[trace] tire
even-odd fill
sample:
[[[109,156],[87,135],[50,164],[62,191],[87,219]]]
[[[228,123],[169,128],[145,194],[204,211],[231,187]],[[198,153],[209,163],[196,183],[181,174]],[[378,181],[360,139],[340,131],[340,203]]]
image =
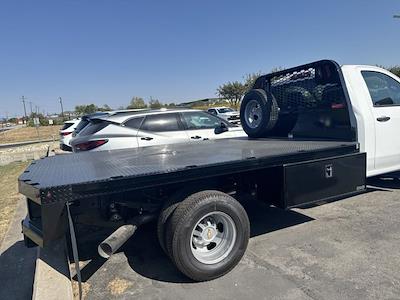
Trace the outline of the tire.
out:
[[[166,241],[165,243],[166,235],[166,228],[169,221],[173,213],[179,204],[181,202],[188,196],[194,192],[191,188],[180,190],[172,195],[165,203],[162,208],[159,215],[157,225],[157,235],[159,243],[163,251],[169,256],[166,246]]]
[[[170,197],[164,204],[160,212],[157,223],[157,235],[160,246],[165,253],[169,256],[166,246],[166,241],[165,243],[166,235],[166,227],[169,222],[173,212],[174,212],[180,202],[182,202],[185,198],[194,193],[205,189],[206,186],[210,187],[214,186],[214,182],[208,180],[204,182],[202,181],[197,181],[195,186],[189,185],[179,190],[174,193]]]
[[[260,89],[252,89],[244,97],[241,104],[240,111],[241,124],[244,130],[249,137],[256,138],[265,137],[269,135],[274,127],[278,119],[279,109],[276,99],[271,93]]]
[[[179,270],[188,277],[196,281],[204,281],[217,278],[229,272],[238,264],[245,252],[247,247],[250,233],[250,227],[248,217],[243,207],[232,197],[224,193],[217,191],[203,191],[194,194],[188,197],[182,202],[178,206],[174,212],[167,227],[166,235],[167,249],[173,261]],[[202,235],[198,235],[201,229]]]
[[[166,225],[169,221],[172,214],[175,210],[182,199],[175,197],[171,197],[165,204],[162,209],[158,218],[157,227],[157,235],[160,246],[165,253],[169,256],[169,254],[166,247],[166,243],[165,241],[166,235],[165,231]]]

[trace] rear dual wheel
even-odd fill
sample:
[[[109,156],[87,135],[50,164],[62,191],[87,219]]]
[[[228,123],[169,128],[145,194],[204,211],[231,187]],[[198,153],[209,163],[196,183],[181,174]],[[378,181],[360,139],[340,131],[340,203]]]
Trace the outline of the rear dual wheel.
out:
[[[221,276],[227,273],[235,267],[246,251],[250,233],[250,227],[247,215],[243,207],[232,197],[224,193],[217,191],[203,191],[194,194],[188,197],[177,206],[170,218],[166,223],[165,234],[165,247],[170,257],[180,271],[193,280],[200,281],[210,280]]]

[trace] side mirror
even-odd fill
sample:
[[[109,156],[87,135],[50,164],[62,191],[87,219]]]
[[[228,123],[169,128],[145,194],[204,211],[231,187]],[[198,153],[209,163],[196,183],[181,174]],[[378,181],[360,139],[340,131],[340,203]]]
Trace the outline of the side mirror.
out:
[[[228,128],[226,124],[222,122],[221,123],[221,124],[215,128],[214,133],[216,134],[220,134],[224,132],[228,131]]]

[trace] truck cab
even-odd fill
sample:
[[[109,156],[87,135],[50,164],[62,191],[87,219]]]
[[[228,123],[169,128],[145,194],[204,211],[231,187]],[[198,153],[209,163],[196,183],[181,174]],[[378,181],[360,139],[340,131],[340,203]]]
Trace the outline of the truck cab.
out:
[[[389,172],[395,171],[400,169],[400,136],[399,132],[400,126],[400,78],[388,71],[379,67],[356,65],[343,65],[342,71],[351,103],[353,112],[357,122],[357,134],[360,145],[360,151],[367,153],[367,176],[372,176]]]

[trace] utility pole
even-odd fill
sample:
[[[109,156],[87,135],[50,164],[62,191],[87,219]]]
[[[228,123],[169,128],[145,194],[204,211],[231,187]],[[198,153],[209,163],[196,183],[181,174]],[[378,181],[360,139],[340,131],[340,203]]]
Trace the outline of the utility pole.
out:
[[[25,122],[27,122],[27,116],[26,112],[25,99],[26,99],[23,95],[22,98],[21,97],[23,104],[24,110]]]
[[[29,100],[30,108],[31,116],[33,113],[32,106],[32,102],[30,101]]]
[[[61,113],[63,121],[64,121],[64,113],[62,99],[63,98],[59,97],[59,100],[61,108]]]

